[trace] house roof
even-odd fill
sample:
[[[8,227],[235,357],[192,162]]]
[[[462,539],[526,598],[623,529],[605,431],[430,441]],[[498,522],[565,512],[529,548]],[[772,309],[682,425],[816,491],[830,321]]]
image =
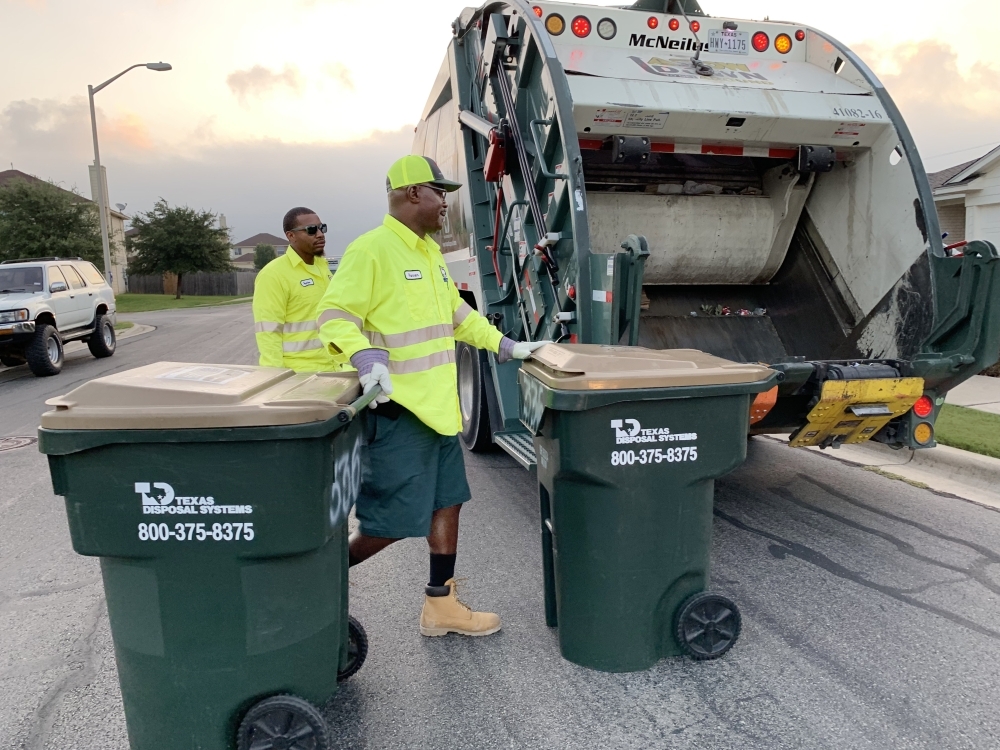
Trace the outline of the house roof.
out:
[[[948,186],[958,185],[967,182],[976,177],[983,171],[993,166],[1000,158],[1000,147],[999,145],[981,157],[935,173],[927,174],[932,190]]]
[[[259,244],[278,245],[282,246],[287,245],[287,239],[267,233],[259,233],[238,243],[234,243],[233,247],[252,247]]]
[[[27,182],[31,184],[48,184],[69,195],[75,202],[96,203],[72,191],[67,190],[55,184],[32,175],[13,169],[8,170],[0,171],[0,187],[4,187],[14,181],[19,179]],[[110,207],[110,213],[116,217],[125,220],[130,220],[129,216]]]

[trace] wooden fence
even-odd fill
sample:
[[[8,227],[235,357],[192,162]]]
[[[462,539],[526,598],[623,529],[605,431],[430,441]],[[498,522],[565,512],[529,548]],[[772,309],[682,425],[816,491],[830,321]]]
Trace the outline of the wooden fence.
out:
[[[181,295],[202,296],[252,296],[257,273],[248,271],[235,271],[219,273],[200,273],[184,275],[181,284]],[[129,275],[127,282],[128,290],[131,293],[148,294],[176,294],[176,278],[174,274],[167,273],[160,276]]]

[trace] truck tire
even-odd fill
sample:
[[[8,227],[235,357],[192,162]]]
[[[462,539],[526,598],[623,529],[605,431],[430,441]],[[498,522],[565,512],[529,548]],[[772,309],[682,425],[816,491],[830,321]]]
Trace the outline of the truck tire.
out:
[[[485,390],[485,379],[483,375],[483,364],[479,350],[463,342],[457,342],[456,353],[459,401],[462,424],[461,439],[466,448],[474,452],[485,452],[493,449],[488,406]]]
[[[39,377],[55,375],[61,371],[64,360],[64,352],[63,343],[59,334],[55,327],[41,322],[36,328],[35,334],[27,348],[25,355],[30,370],[34,375]]]
[[[104,315],[98,314],[96,320],[94,332],[90,337],[88,341],[88,347],[92,355],[96,358],[104,358],[112,356],[115,352],[116,348],[116,336],[113,325],[109,319]]]

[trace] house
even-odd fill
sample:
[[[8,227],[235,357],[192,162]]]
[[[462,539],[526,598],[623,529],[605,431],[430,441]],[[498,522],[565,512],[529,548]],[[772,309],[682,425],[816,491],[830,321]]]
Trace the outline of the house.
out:
[[[111,263],[112,286],[116,295],[126,292],[126,270],[127,266],[124,241],[125,235],[125,222],[129,220],[128,216],[120,211],[110,208],[108,213]],[[18,170],[11,169],[0,172],[0,187],[19,179],[31,183],[46,183],[47,181]],[[93,205],[96,211],[96,203],[75,193],[56,186],[60,190],[70,195],[74,201],[87,203]]]
[[[1000,249],[1000,145],[980,158],[928,175],[933,192],[942,232],[947,232],[946,245],[967,240],[988,240]]]
[[[284,254],[288,245],[287,240],[269,233],[259,233],[231,246],[230,251],[230,261],[238,268],[254,268],[254,248],[260,244],[268,244],[274,247],[276,256]]]

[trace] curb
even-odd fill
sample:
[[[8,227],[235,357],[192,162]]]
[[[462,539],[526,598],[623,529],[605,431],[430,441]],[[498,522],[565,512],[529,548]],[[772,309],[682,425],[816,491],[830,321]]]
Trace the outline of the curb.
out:
[[[155,326],[136,324],[131,328],[120,331],[116,331],[116,340],[119,341],[150,332],[155,330]],[[78,341],[68,342],[63,348],[66,354],[88,348],[85,343]]]
[[[871,469],[885,475],[992,507],[1000,509],[1000,459],[981,455],[942,445],[930,449],[916,450],[906,449],[894,450],[882,443],[868,443],[842,446],[838,449],[821,450],[815,447],[805,448],[810,451],[820,453],[828,458]],[[787,436],[763,435],[768,439],[787,444]]]

